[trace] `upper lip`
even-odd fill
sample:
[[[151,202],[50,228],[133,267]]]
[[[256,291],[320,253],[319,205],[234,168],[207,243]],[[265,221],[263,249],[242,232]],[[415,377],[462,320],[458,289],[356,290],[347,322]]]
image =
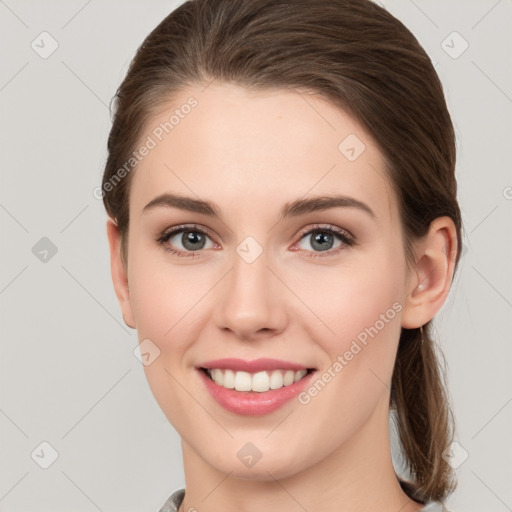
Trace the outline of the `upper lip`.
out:
[[[224,358],[215,360],[207,361],[199,365],[198,368],[213,369],[229,369],[237,371],[243,371],[251,373],[268,370],[282,369],[287,370],[292,370],[296,371],[301,370],[307,370],[307,367],[300,364],[282,360],[265,358],[262,358],[254,360],[246,360],[235,358]]]

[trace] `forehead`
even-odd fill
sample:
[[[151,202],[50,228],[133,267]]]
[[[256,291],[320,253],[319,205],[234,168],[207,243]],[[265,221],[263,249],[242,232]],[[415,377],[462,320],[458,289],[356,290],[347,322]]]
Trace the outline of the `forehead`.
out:
[[[347,113],[320,97],[281,89],[253,91],[233,84],[214,84],[191,86],[178,92],[147,121],[136,149],[140,151],[143,146],[150,148],[136,165],[130,191],[130,210],[136,214],[154,197],[164,192],[176,192],[213,201],[223,208],[236,210],[242,203],[247,211],[253,204],[277,211],[286,202],[308,195],[346,194],[370,204],[381,221],[394,222],[397,217],[397,207],[382,156],[370,135]]]

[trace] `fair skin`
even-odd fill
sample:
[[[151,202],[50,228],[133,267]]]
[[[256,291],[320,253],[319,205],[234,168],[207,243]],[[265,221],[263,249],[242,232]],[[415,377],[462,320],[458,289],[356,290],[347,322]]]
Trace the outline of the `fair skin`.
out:
[[[148,122],[142,141],[192,95],[199,103],[135,168],[129,196],[130,217],[127,267],[121,261],[119,232],[110,218],[107,222],[113,281],[126,324],[137,330],[140,342],[148,337],[160,350],[160,356],[143,369],[156,400],[181,437],[187,493],[179,512],[195,509],[204,512],[350,511],[413,512],[422,508],[401,490],[392,465],[388,426],[390,386],[401,327],[416,328],[431,320],[447,298],[454,270],[457,235],[452,221],[446,217],[435,219],[427,236],[414,244],[416,263],[406,264],[397,200],[386,177],[382,157],[374,141],[352,117],[322,99],[282,90],[251,92],[231,84],[193,85],[175,95],[171,103]],[[372,326],[395,302],[403,306],[352,360],[306,405],[293,400],[274,412],[258,417],[242,416],[222,408],[208,393],[194,366],[208,360],[229,357],[251,360],[263,357],[283,359],[325,372],[366,327]],[[353,207],[338,207],[279,219],[282,207],[293,200],[338,194],[349,196],[367,204],[375,215]],[[164,206],[142,211],[144,206],[164,191],[216,203],[222,218]],[[174,235],[162,246],[155,241],[169,227],[193,223],[208,230],[201,249],[183,245],[182,234]],[[347,230],[357,241],[351,246],[334,237],[329,251],[319,249],[312,235],[300,236],[316,225]],[[350,134],[355,134],[367,147],[356,160],[350,162],[337,147]],[[236,252],[237,245],[251,235],[264,250],[251,264]],[[249,468],[236,455],[249,441],[262,453],[261,459]],[[195,257],[172,254],[163,247],[169,247]]]

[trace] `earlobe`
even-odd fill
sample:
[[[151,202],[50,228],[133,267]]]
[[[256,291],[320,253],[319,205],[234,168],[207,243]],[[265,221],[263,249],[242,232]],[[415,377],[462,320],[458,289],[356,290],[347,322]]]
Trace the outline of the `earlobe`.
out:
[[[448,217],[439,217],[433,221],[426,237],[419,242],[416,249],[417,259],[413,275],[410,280],[411,288],[405,300],[402,318],[402,327],[409,329],[417,328],[429,322],[441,308],[444,303],[449,292],[455,268],[455,263],[458,249],[456,228],[452,220]]]
[[[121,238],[117,225],[110,217],[106,222],[107,235],[109,243],[112,279],[116,295],[120,304],[123,318],[127,326],[135,329],[135,324],[130,299],[127,273],[127,269],[124,264],[121,257]]]

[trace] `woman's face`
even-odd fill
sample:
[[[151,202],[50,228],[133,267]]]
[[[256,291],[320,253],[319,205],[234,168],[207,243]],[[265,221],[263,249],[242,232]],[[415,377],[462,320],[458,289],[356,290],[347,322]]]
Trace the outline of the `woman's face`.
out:
[[[193,86],[175,96],[172,103],[149,121],[140,139],[140,161],[134,171],[129,200],[128,279],[129,301],[122,306],[125,320],[137,329],[146,359],[145,373],[156,400],[189,449],[216,470],[243,478],[285,477],[301,471],[351,445],[365,426],[383,429],[387,418],[391,379],[401,327],[402,307],[410,291],[397,203],[386,174],[383,159],[367,132],[344,112],[319,98],[286,91],[251,92],[234,85]],[[210,380],[201,369],[212,360],[239,359],[209,366],[251,370],[244,373],[213,372],[227,380],[227,386],[275,386],[267,392],[226,389]],[[293,368],[315,369],[295,384],[280,389],[279,371],[287,364],[263,362],[263,367],[244,367],[242,362],[263,359],[286,361]],[[180,201],[158,201],[144,208],[163,193],[188,199]],[[184,225],[188,231],[164,237],[171,228]],[[332,204],[318,198],[345,197]],[[213,215],[201,202],[206,200],[217,214]]]

